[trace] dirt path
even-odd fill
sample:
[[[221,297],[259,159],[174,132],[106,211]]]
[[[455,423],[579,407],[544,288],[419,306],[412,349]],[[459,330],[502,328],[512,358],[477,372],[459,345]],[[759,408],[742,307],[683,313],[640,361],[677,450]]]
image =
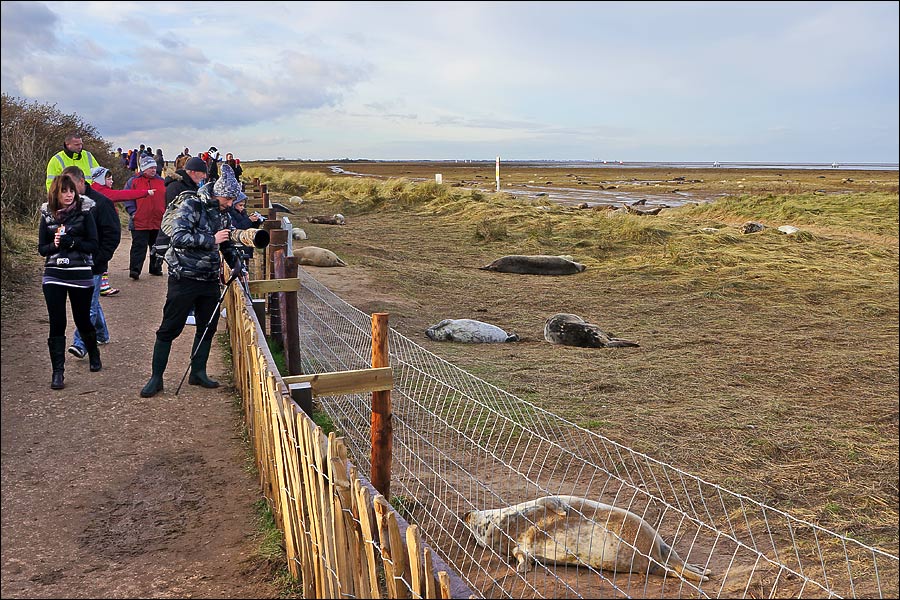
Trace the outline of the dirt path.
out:
[[[103,371],[90,374],[87,360],[67,355],[64,391],[49,390],[50,364],[47,348],[48,319],[37,274],[21,293],[21,305],[14,319],[5,318],[2,329],[2,597],[97,597],[183,597],[262,598],[276,596],[268,565],[254,553],[257,546],[254,504],[260,497],[257,479],[247,470],[236,410],[218,339],[213,345],[208,374],[226,384],[214,391],[184,384],[178,396],[173,394],[187,366],[194,332],[190,326],[175,342],[165,378],[165,391],[152,399],[141,399],[138,392],[149,376],[152,347],[164,304],[167,277],[144,275],[136,282],[126,276],[130,236],[123,230],[123,240],[110,266],[112,284],[122,293],[102,300],[113,342],[101,348]],[[70,316],[69,337],[75,331]]]

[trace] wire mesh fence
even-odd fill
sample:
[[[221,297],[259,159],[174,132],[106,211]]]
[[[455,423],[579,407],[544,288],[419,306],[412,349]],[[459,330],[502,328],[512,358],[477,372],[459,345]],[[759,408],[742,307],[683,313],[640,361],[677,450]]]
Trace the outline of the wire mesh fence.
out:
[[[391,329],[388,346],[394,374],[392,396],[393,422],[392,504],[409,522],[417,524],[423,540],[482,597],[523,598],[646,597],[897,597],[899,558],[725,489],[599,435],[514,396],[452,365]],[[300,269],[299,321],[304,374],[361,369],[371,366],[371,317],[346,303]],[[343,437],[353,462],[365,473],[370,469],[370,398],[365,393],[319,399]],[[545,497],[558,511],[529,509],[475,514],[467,525],[467,513],[508,507]],[[494,523],[493,537],[480,544],[471,524],[479,519]],[[628,512],[620,519],[583,507],[580,498]],[[634,534],[623,524],[629,520],[640,525]],[[696,566],[686,571],[677,568],[681,562]],[[709,571],[709,578],[690,575]]]

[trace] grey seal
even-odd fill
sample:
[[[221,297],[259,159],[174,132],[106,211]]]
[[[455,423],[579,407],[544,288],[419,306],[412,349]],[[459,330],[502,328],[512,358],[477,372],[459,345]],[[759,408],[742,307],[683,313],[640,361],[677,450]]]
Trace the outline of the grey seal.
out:
[[[590,566],[597,569],[625,573],[629,572],[662,575],[678,575],[690,581],[708,581],[711,571],[701,566],[685,563],[649,523],[635,513],[625,509],[573,496],[549,496],[499,509],[468,512],[463,519],[479,544],[517,559],[517,572],[526,573],[532,561]]]
[[[552,344],[556,344],[588,348],[627,347],[639,347],[639,343],[614,337],[614,335],[604,332],[596,325],[587,322],[576,314],[558,313],[546,321],[544,328],[544,339]]]
[[[299,265],[305,265],[321,267],[342,267],[347,266],[345,262],[338,257],[335,253],[327,249],[314,246],[307,246],[293,249],[293,254]]]
[[[495,343],[514,342],[520,340],[515,333],[508,333],[498,326],[472,319],[445,319],[427,329],[425,333],[428,338],[435,341],[447,341],[467,343]]]
[[[489,264],[478,268],[485,270],[508,273],[548,275],[568,275],[583,272],[586,267],[582,264],[569,259],[570,257],[543,255],[508,255],[495,260]]]

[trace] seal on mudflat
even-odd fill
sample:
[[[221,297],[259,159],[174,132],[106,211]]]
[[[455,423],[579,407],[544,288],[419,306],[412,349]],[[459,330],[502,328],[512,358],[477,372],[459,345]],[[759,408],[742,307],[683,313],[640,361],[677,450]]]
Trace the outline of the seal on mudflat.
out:
[[[514,342],[520,340],[515,333],[509,333],[495,325],[471,319],[445,319],[436,324],[429,327],[425,332],[427,337],[435,341],[447,341],[467,343],[493,343]]]
[[[306,246],[299,248],[294,248],[293,253],[298,265],[305,265],[321,267],[342,267],[347,266],[345,262],[338,257],[334,252],[323,248],[312,246]]]
[[[614,335],[604,332],[596,325],[587,322],[576,314],[559,313],[547,320],[544,327],[544,339],[553,344],[590,348],[625,347],[639,347],[639,343],[614,337]]]
[[[489,264],[478,269],[507,273],[549,275],[567,275],[579,273],[585,270],[585,266],[566,257],[546,255],[508,255],[495,260]]]
[[[711,571],[701,566],[685,563],[652,526],[637,514],[624,509],[574,496],[549,496],[499,509],[468,512],[463,518],[478,543],[503,555],[517,558],[517,572],[526,573],[532,561],[589,566],[597,569],[625,573],[631,572],[659,575],[676,575],[691,581],[708,581]]]

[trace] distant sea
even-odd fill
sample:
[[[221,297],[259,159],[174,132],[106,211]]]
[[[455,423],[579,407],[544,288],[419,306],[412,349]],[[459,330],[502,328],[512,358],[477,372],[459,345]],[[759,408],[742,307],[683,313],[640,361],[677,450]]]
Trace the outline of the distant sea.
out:
[[[900,170],[900,163],[799,163],[777,162],[643,162],[617,161],[576,161],[528,160],[510,160],[506,161],[501,158],[501,164],[512,164],[540,168],[646,168],[669,168],[682,169],[719,167],[724,168],[769,169],[809,169],[813,170],[826,169],[861,170]],[[397,162],[448,163],[493,164],[495,161],[475,160],[424,160],[420,161],[373,161],[377,162]]]

